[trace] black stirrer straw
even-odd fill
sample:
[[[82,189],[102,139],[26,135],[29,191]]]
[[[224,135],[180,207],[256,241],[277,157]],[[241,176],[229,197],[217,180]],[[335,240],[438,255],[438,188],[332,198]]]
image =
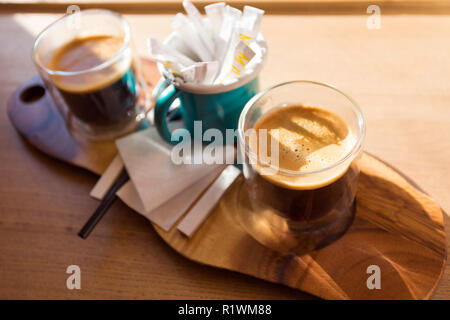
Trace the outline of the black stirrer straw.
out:
[[[129,180],[129,176],[124,167],[118,177],[110,188],[98,207],[94,212],[90,218],[85,224],[78,234],[81,238],[86,239],[111,206],[117,198],[116,192]],[[167,117],[167,121],[171,121],[180,119],[181,117],[177,109],[169,110]]]
[[[94,212],[90,218],[85,224],[78,234],[81,238],[86,239],[107,211],[117,198],[116,192],[126,183],[129,179],[128,173],[126,171],[124,167],[114,184],[110,188],[100,204]]]

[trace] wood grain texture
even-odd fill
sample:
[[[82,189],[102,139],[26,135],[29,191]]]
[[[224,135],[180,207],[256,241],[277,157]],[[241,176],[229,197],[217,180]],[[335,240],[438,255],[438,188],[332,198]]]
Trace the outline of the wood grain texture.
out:
[[[245,191],[242,179],[238,180],[201,225],[192,226],[198,214],[205,214],[209,212],[204,210],[194,211],[207,198],[202,198],[195,203],[188,216],[168,232],[153,224],[160,236],[179,253],[195,262],[247,274],[269,281],[286,285],[326,299],[428,299],[442,275],[446,260],[446,243],[442,212],[436,203],[416,189],[393,170],[370,156],[364,155],[361,161],[362,171],[357,194],[357,205],[355,221],[350,229],[340,240],[325,248],[303,256],[281,255],[264,247],[250,237],[239,224],[247,206],[243,202]],[[117,149],[110,144],[101,144],[102,149],[83,142],[78,143],[69,135],[61,117],[47,94],[31,102],[23,101],[25,96],[40,83],[34,77],[14,93],[8,106],[8,113],[17,130],[36,148],[52,156],[78,166],[94,171],[111,162]],[[135,177],[143,174],[137,168],[148,165],[149,153],[152,149],[142,135],[134,135],[120,140],[119,148],[123,159],[134,154],[134,161],[142,164],[135,167]],[[379,266],[382,271],[382,290],[369,290],[366,285],[367,276],[366,269],[372,265]],[[156,71],[152,63],[146,61],[146,73],[150,85]],[[151,178],[147,177],[139,183],[146,186],[142,189],[152,196]],[[163,170],[163,166],[155,161],[155,170]],[[143,146],[142,150],[132,146],[137,143]],[[237,175],[239,171],[231,165],[228,169],[234,169]],[[136,203],[129,203],[133,209]],[[121,198],[126,202],[131,198]],[[134,152],[125,152],[127,148]],[[133,179],[133,172],[128,172]]]
[[[6,116],[6,100],[17,87],[36,72],[29,55],[33,39],[39,31],[62,14],[19,14],[0,14],[0,40],[7,45],[0,47],[0,97],[0,146],[5,152],[0,153],[0,298],[132,298],[289,299],[312,298],[305,293],[236,273],[208,267],[191,262],[168,248],[145,218],[137,215],[120,201],[114,205],[86,242],[75,235],[99,203],[88,196],[98,177],[84,170],[72,167],[36,151],[17,134]],[[450,29],[450,17],[419,15],[382,16],[382,29],[369,31],[365,26],[366,16],[284,16],[270,15],[264,18],[262,28],[270,48],[268,61],[261,75],[262,88],[291,79],[309,79],[333,83],[350,95],[360,104],[367,122],[367,136],[365,149],[387,161],[415,181],[435,199],[446,212],[450,212],[450,173],[449,169],[450,147],[448,132],[450,125],[450,84],[448,77],[450,70],[449,44],[446,40]],[[141,54],[145,54],[145,39],[149,34],[161,40],[170,32],[170,15],[128,15],[135,43]],[[66,290],[66,269],[69,264],[79,264],[82,270],[82,291]],[[443,277],[432,297],[436,299],[450,299],[450,267],[447,263]],[[450,228],[450,220],[447,213],[444,217],[447,233]]]
[[[97,174],[103,173],[111,162],[113,158],[117,153],[117,149],[114,141],[100,141],[96,142],[87,140],[80,137],[76,139],[72,136],[64,123],[64,120],[53,101],[48,90],[39,75],[36,75],[23,83],[12,95],[8,100],[8,116],[17,129],[31,144],[38,145],[40,150],[60,160],[76,164]],[[146,59],[141,59],[141,63],[142,73],[147,83],[147,90],[151,93],[160,77],[155,63]],[[148,124],[143,124],[143,126],[148,126]]]
[[[158,233],[179,253],[192,260],[209,265],[240,272],[273,282],[287,285],[326,299],[425,299],[429,297],[436,286],[442,274],[446,259],[446,244],[442,212],[436,203],[413,187],[403,178],[393,170],[366,153],[361,160],[361,173],[357,195],[357,207],[355,219],[351,227],[344,236],[327,247],[302,256],[279,254],[261,245],[248,235],[239,223],[245,205],[240,204],[241,194],[246,191],[242,179],[238,180],[222,199],[208,219],[200,228],[192,238],[188,239],[174,229],[167,233],[157,227]],[[366,269],[372,265],[380,266],[382,283],[381,290],[369,290],[366,285],[367,276]]]
[[[71,163],[79,163],[81,167],[98,174],[104,172],[114,156],[117,152],[113,141],[102,142],[76,141],[69,132],[65,125],[64,121],[39,75],[35,75],[18,88],[8,100],[8,116],[19,132],[32,144],[38,144],[40,150],[57,159]],[[45,94],[40,96],[41,91]]]
[[[450,0],[380,0],[375,2],[367,0],[247,0],[230,0],[226,3],[242,10],[244,5],[249,5],[257,7],[271,13],[284,14],[365,14],[367,9],[371,5],[376,4],[380,6],[383,14],[397,14],[401,13],[420,14],[426,13],[431,14],[446,14],[450,12]],[[183,10],[180,0],[132,0],[124,2],[123,0],[82,0],[75,3],[84,9],[91,8],[106,8],[123,12],[134,13],[175,13]],[[4,5],[2,10],[28,12],[64,12],[68,6],[75,4],[69,0],[50,0],[46,1],[38,0],[0,0],[0,4]],[[203,0],[191,1],[202,9],[204,6],[219,1]]]

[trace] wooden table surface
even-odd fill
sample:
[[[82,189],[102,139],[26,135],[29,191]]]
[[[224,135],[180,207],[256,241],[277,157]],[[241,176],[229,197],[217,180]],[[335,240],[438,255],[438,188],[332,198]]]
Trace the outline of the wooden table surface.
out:
[[[61,14],[2,13],[0,17],[0,106],[0,298],[76,298],[225,299],[295,299],[312,297],[298,291],[242,275],[195,264],[178,255],[160,239],[148,221],[120,202],[115,203],[87,241],[80,239],[76,234],[99,203],[87,195],[98,178],[87,171],[69,166],[34,150],[15,132],[6,115],[6,99],[19,84],[36,72],[29,56],[33,39],[40,30]],[[365,149],[390,163],[414,180],[436,200],[446,212],[450,212],[450,63],[448,35],[450,28],[450,15],[384,15],[380,31],[366,29],[366,17],[362,11],[361,15],[269,15],[264,18],[262,29],[267,39],[270,51],[267,64],[261,76],[263,88],[290,79],[311,79],[332,83],[352,96],[361,106],[367,121],[367,137]],[[132,27],[135,42],[141,53],[145,54],[145,36],[162,39],[170,33],[170,15],[125,15]],[[72,263],[81,267],[81,290],[67,290],[65,269]],[[450,299],[450,266],[447,267],[433,298]],[[445,214],[446,233],[450,230],[450,218]]]
[[[375,2],[372,0],[228,0],[226,3],[241,9],[245,5],[250,5],[255,6],[272,13],[282,13],[286,14],[300,13],[331,14],[335,13],[346,14],[359,14],[364,13],[369,5],[376,4],[380,6],[383,12],[400,14],[409,13],[446,14],[450,13],[450,0],[378,0]],[[80,0],[76,1],[70,0],[0,0],[3,10],[22,12],[62,12],[70,5],[75,3],[85,9],[103,7],[123,12],[144,13],[171,13],[181,9],[181,0]],[[219,2],[214,0],[190,0],[201,8],[206,5],[212,3]]]

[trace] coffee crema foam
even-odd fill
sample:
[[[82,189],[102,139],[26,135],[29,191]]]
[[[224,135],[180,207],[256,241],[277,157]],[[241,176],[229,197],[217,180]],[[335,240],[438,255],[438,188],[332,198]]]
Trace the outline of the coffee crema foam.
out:
[[[256,142],[250,142],[250,149],[259,152],[259,129],[266,129],[268,134],[267,143],[267,151],[258,156],[259,163],[271,163],[271,137],[276,139],[271,130],[278,129],[279,157],[278,169],[293,172],[292,176],[281,172],[269,174],[261,174],[264,178],[280,186],[295,189],[315,189],[332,183],[345,173],[349,164],[309,175],[300,175],[306,173],[327,168],[344,158],[353,147],[355,142],[355,137],[346,124],[340,117],[329,111],[315,107],[299,105],[290,105],[275,109],[258,120],[253,127],[258,132]],[[256,165],[255,169],[259,172],[263,166]]]
[[[74,39],[54,51],[46,68],[57,71],[74,72],[88,70],[102,64],[112,58],[121,48],[124,43],[124,38],[115,36],[105,35],[93,35],[95,36],[79,37]],[[83,93],[98,90],[111,84],[120,79],[131,66],[131,50],[127,47],[128,50],[120,60],[101,70],[88,72],[78,75],[63,76],[53,75],[52,80],[57,87],[63,90],[74,93]]]

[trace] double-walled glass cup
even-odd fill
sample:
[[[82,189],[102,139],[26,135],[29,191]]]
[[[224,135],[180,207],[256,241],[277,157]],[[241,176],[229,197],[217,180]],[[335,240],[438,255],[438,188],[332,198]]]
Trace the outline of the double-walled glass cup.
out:
[[[365,131],[365,124],[361,111],[355,102],[348,96],[334,87],[326,84],[309,81],[293,81],[280,84],[258,94],[247,103],[239,119],[239,147],[245,182],[239,196],[239,209],[235,215],[242,225],[257,241],[278,251],[301,254],[325,246],[341,236],[352,223],[356,207],[355,198],[359,173],[358,161],[361,155]],[[311,106],[325,110],[339,117],[346,125],[351,139],[346,153],[324,167],[317,170],[288,170],[271,162],[264,162],[251,146],[248,133],[259,119],[279,108],[285,108],[294,105]]]
[[[144,119],[150,105],[150,97],[139,69],[139,62],[135,55],[131,40],[130,27],[121,15],[107,10],[92,9],[81,11],[65,16],[51,24],[39,34],[34,43],[32,57],[37,68],[66,122],[68,128],[75,137],[81,137],[93,140],[106,140],[115,138],[136,129],[140,123]],[[74,71],[68,71],[50,64],[53,55],[66,45],[74,41],[82,41],[94,37],[117,38],[119,50],[115,47],[106,59],[98,59],[94,65],[88,68]],[[107,43],[98,50],[103,54]],[[87,58],[80,54],[80,59],[92,59],[92,55]]]

